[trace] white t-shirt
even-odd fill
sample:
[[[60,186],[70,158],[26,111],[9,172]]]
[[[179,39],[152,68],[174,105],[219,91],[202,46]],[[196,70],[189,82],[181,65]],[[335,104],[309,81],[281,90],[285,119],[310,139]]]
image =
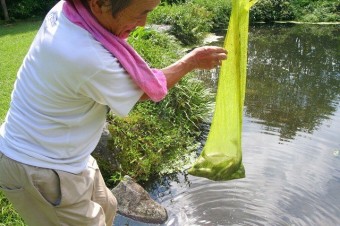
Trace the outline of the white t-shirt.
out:
[[[23,64],[19,70],[12,95],[11,105],[5,121],[0,130],[0,152],[15,160],[29,165],[66,171],[73,173],[79,173],[85,168],[89,157],[99,141],[106,118],[107,106],[117,115],[125,117],[144,93],[137,86],[115,58],[97,41],[85,30],[69,21],[62,13],[62,0],[47,15],[24,60]]]

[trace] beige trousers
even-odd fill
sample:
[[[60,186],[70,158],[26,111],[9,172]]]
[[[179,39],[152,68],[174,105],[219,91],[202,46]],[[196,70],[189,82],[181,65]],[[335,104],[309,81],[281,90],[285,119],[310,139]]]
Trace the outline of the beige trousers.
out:
[[[79,174],[73,174],[61,171],[42,168],[22,164],[7,157],[0,152],[0,188],[26,223],[30,226],[108,226],[112,226],[117,209],[117,200],[106,186],[94,157],[90,158],[87,169]]]

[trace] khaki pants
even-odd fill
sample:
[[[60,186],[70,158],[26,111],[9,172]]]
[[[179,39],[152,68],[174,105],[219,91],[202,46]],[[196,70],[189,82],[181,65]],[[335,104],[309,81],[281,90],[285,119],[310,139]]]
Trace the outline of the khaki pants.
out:
[[[117,210],[117,200],[106,186],[97,165],[96,161],[91,157],[86,170],[79,174],[73,174],[61,171],[42,168],[22,164],[8,158],[0,152],[0,189],[14,206],[17,211],[29,226],[98,226],[111,226]]]

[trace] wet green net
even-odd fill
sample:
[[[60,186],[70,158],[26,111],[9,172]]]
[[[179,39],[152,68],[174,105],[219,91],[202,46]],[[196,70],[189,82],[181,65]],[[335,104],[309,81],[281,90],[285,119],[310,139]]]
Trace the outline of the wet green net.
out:
[[[224,43],[224,48],[228,50],[228,59],[223,62],[221,68],[219,76],[216,98],[216,104],[211,126],[206,143],[200,155],[192,167],[187,171],[192,175],[202,177],[217,181],[222,181],[243,178],[245,177],[245,170],[242,161],[241,132],[242,128],[242,117],[245,93],[247,60],[248,35],[249,19],[249,11],[251,6],[257,2],[257,0],[232,0],[232,10],[227,33]]]

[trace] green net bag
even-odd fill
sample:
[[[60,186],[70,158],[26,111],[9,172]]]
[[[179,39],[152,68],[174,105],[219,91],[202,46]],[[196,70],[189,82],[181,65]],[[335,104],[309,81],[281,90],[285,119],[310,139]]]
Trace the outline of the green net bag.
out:
[[[216,105],[211,127],[208,136],[207,141],[200,155],[194,164],[187,172],[192,175],[206,178],[217,181],[222,181],[243,178],[245,177],[245,170],[242,161],[241,136],[243,108],[245,93],[247,58],[249,15],[250,7],[258,1],[256,0],[232,0],[232,10],[226,38],[224,42],[224,48],[228,50],[228,59],[223,62],[220,71],[216,99]]]

